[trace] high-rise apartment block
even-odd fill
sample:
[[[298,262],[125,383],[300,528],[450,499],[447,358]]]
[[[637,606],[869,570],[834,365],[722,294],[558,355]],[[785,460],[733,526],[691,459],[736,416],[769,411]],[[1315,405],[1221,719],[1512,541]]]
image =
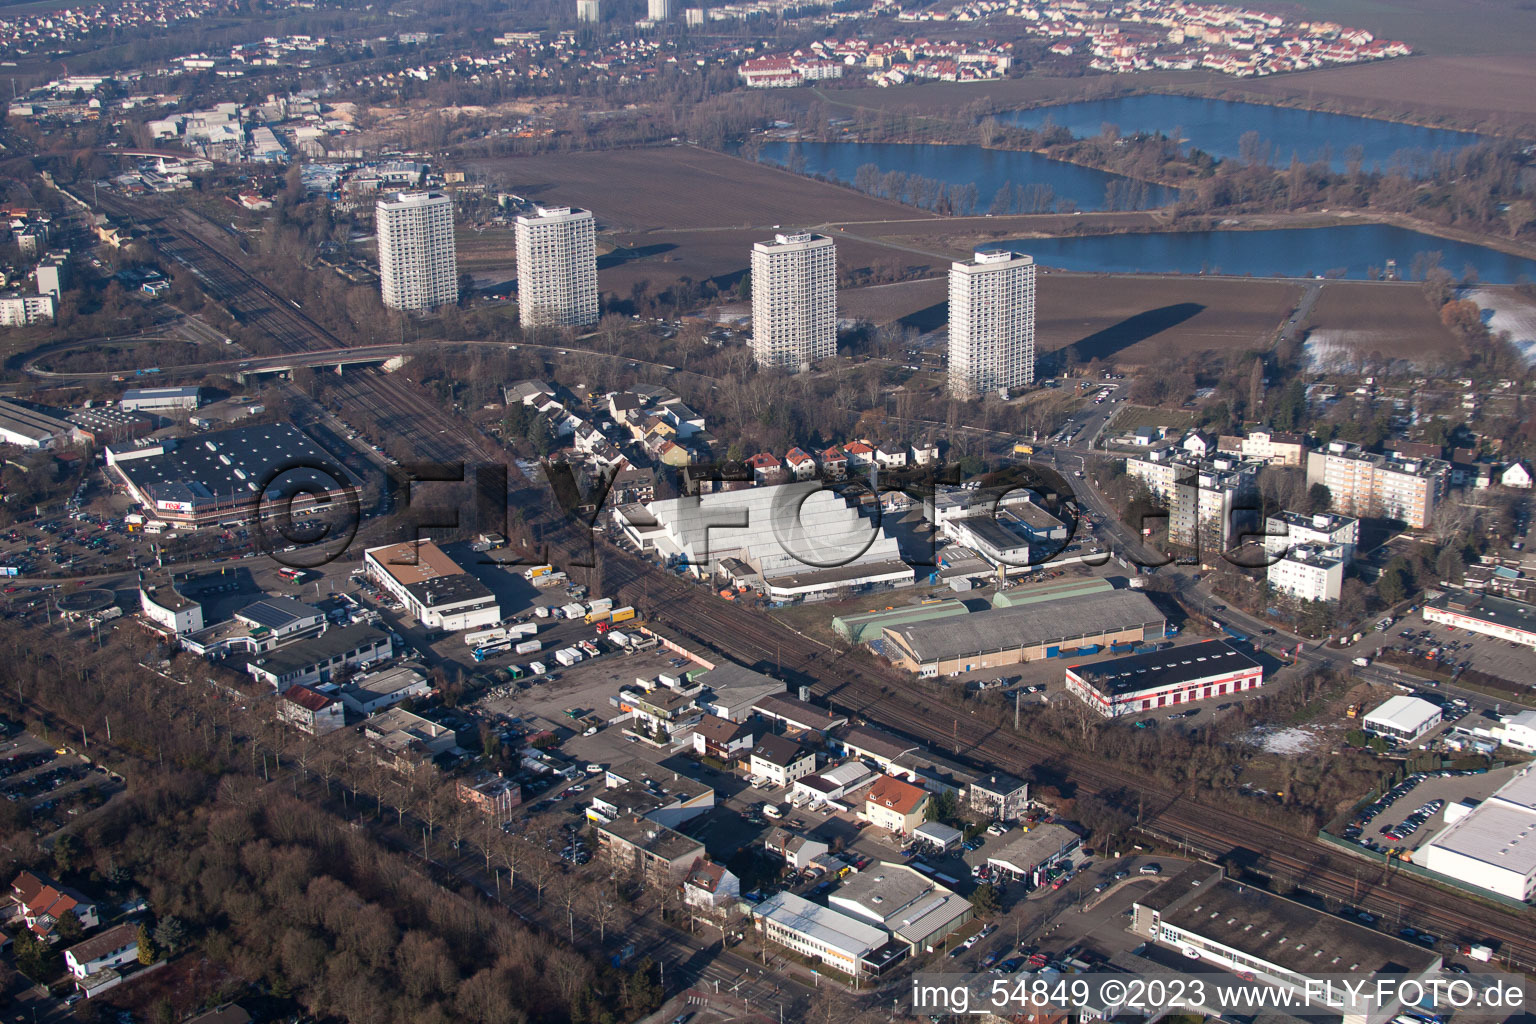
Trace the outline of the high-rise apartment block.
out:
[[[1444,460],[1372,453],[1351,442],[1332,441],[1325,448],[1309,452],[1307,459],[1307,485],[1322,483],[1329,489],[1333,510],[1348,515],[1402,520],[1409,528],[1421,529],[1431,525],[1438,504],[1446,496],[1451,468]]]
[[[592,325],[599,319],[594,218],[591,211],[566,207],[535,207],[534,212],[516,217],[516,238],[520,321],[523,328]]]
[[[458,287],[452,200],[445,194],[437,192],[398,192],[384,195],[377,202],[375,210],[382,300],[389,308],[405,310],[427,310],[458,301]]]
[[[777,234],[772,242],[755,243],[751,257],[753,316],[753,349],[758,365],[799,371],[836,354],[836,253],[833,238],[808,233]]]
[[[647,6],[649,19],[656,22],[662,22],[670,19],[672,12],[671,0],[648,0]]]
[[[1267,580],[1272,590],[1301,600],[1330,601],[1339,600],[1345,571],[1352,560],[1358,542],[1359,520],[1327,512],[1309,515],[1290,511],[1283,511],[1266,519],[1263,543],[1266,552],[1272,560],[1267,566]]]
[[[1168,539],[1175,545],[1196,549],[1204,562],[1213,562],[1219,555],[1260,534],[1257,497],[1257,474],[1262,465],[1259,461],[1219,455],[1213,458],[1171,457],[1160,451],[1143,458],[1127,458],[1126,473],[1146,485],[1149,491],[1168,506]]]
[[[1035,356],[1035,265],[1032,257],[1007,251],[977,251],[973,261],[952,263],[949,278],[949,390],[954,397],[971,398],[989,391],[1010,391],[1033,384]]]
[[[601,19],[600,0],[576,0],[576,16],[579,23],[597,24]]]

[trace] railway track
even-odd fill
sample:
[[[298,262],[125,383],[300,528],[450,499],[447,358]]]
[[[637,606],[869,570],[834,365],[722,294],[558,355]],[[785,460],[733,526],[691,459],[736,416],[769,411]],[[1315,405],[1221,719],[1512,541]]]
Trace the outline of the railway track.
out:
[[[623,550],[607,545],[602,551],[605,586],[628,602],[646,606],[649,616],[673,631],[749,665],[775,667],[780,675],[809,682],[815,692],[839,710],[880,723],[981,767],[993,767],[1028,777],[1042,762],[1064,765],[1068,781],[1086,793],[1139,792],[1147,799],[1143,825],[1215,858],[1248,851],[1258,867],[1276,879],[1392,919],[1433,927],[1446,938],[1495,939],[1513,966],[1536,969],[1536,922],[1529,913],[1519,913],[1337,851],[1317,841],[1148,784],[1145,778],[985,724],[914,694],[909,680],[858,665],[832,662],[825,647],[757,614],[675,578]],[[506,465],[506,452],[461,420],[441,409],[411,385],[372,369],[342,378],[343,405],[377,417],[387,411],[386,428],[398,433],[427,459]],[[189,232],[161,226],[155,244],[199,274],[210,290],[248,322],[268,332],[288,352],[340,347],[332,335],[213,246]],[[540,503],[528,502],[524,514],[539,537],[569,558],[583,550],[570,522],[551,517]],[[512,465],[508,474],[522,495],[537,486]],[[102,204],[136,214],[117,197]]]
[[[1185,794],[1149,785],[1147,779],[979,722],[956,709],[931,703],[912,691],[910,681],[875,673],[859,665],[828,663],[828,649],[782,626],[667,575],[620,549],[604,551],[604,573],[628,603],[648,599],[648,617],[687,637],[721,650],[747,665],[780,666],[782,676],[812,680],[813,691],[839,711],[878,723],[977,766],[1001,769],[1027,778],[1040,763],[1066,764],[1068,781],[1085,793],[1139,792],[1145,796],[1143,823],[1149,831],[1214,859],[1233,857],[1272,877],[1275,882],[1369,911],[1385,922],[1408,923],[1458,941],[1496,940],[1510,965],[1536,971],[1536,921],[1522,913],[1362,858],[1356,859],[1317,840],[1203,804]]]

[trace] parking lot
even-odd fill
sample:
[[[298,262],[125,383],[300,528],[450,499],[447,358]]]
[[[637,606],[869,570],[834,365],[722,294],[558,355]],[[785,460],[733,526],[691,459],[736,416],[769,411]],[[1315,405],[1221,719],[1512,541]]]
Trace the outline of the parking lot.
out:
[[[1403,618],[1386,631],[1366,635],[1355,648],[1366,653],[1388,646],[1394,646],[1417,657],[1427,657],[1435,650],[1435,660],[1448,667],[1473,669],[1521,683],[1529,683],[1533,662],[1532,649],[1512,642],[1469,632],[1463,629],[1426,621],[1420,611]]]
[[[1443,771],[1414,775],[1367,808],[1342,831],[1342,837],[1378,851],[1413,850],[1428,842],[1446,825],[1445,809],[1463,799],[1481,801],[1509,779],[1523,764],[1484,773],[1462,773]],[[1432,812],[1418,815],[1418,827],[1406,835],[1399,831],[1390,836],[1384,831],[1397,829],[1416,812],[1433,808]]]
[[[67,752],[60,753],[51,745],[29,733],[17,732],[0,742],[0,796],[12,804],[24,806],[26,810],[22,820],[35,836],[44,836],[67,824],[72,819],[102,804],[122,788],[121,779],[83,757]]]

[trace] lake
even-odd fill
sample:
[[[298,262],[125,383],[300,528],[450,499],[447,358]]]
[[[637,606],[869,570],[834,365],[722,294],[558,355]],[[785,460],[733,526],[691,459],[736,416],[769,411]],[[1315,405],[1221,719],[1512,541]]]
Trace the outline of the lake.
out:
[[[1072,238],[1027,238],[1008,243],[1017,251],[1031,254],[1038,263],[1071,271],[1119,273],[1165,273],[1305,277],[1326,274],[1366,280],[1369,268],[1382,269],[1388,259],[1396,259],[1401,277],[1410,277],[1418,253],[1441,252],[1440,265],[1459,277],[1467,266],[1474,268],[1482,282],[1509,283],[1536,279],[1536,261],[1388,225],[1368,224],[1315,228],[1239,231],[1167,232]]]
[[[1116,124],[1121,134],[1150,133],[1179,134],[1187,143],[1221,159],[1240,157],[1240,137],[1253,130],[1270,146],[1270,162],[1280,166],[1288,165],[1293,153],[1306,163],[1329,156],[1334,169],[1343,169],[1348,148],[1361,146],[1364,169],[1390,169],[1398,159],[1409,173],[1423,173],[1431,153],[1456,151],[1484,140],[1476,134],[1413,126],[1383,120],[1255,104],[1172,95],[1150,94],[1070,103],[998,115],[1000,119],[1026,128],[1037,129],[1048,120],[1082,138],[1099,135],[1104,124]]]
[[[1135,209],[1153,208],[1173,202],[1177,191],[1030,153],[987,149],[969,145],[946,146],[872,143],[770,142],[762,145],[759,160],[786,167],[796,150],[804,160],[804,171],[854,185],[859,166],[872,163],[882,172],[899,172],[958,186],[975,183],[978,194],[977,213],[988,213],[1001,188],[1011,187],[1014,198],[1006,212],[1051,212],[1058,200],[1068,200],[1076,210]]]

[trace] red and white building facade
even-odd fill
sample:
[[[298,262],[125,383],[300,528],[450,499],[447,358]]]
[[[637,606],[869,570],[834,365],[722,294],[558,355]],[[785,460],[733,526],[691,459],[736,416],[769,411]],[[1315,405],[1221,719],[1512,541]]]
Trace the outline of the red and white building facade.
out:
[[[1068,666],[1065,673],[1066,689],[1102,716],[1113,717],[1185,705],[1202,700],[1257,689],[1264,684],[1262,668],[1254,659],[1222,642],[1211,640],[1142,654]]]

